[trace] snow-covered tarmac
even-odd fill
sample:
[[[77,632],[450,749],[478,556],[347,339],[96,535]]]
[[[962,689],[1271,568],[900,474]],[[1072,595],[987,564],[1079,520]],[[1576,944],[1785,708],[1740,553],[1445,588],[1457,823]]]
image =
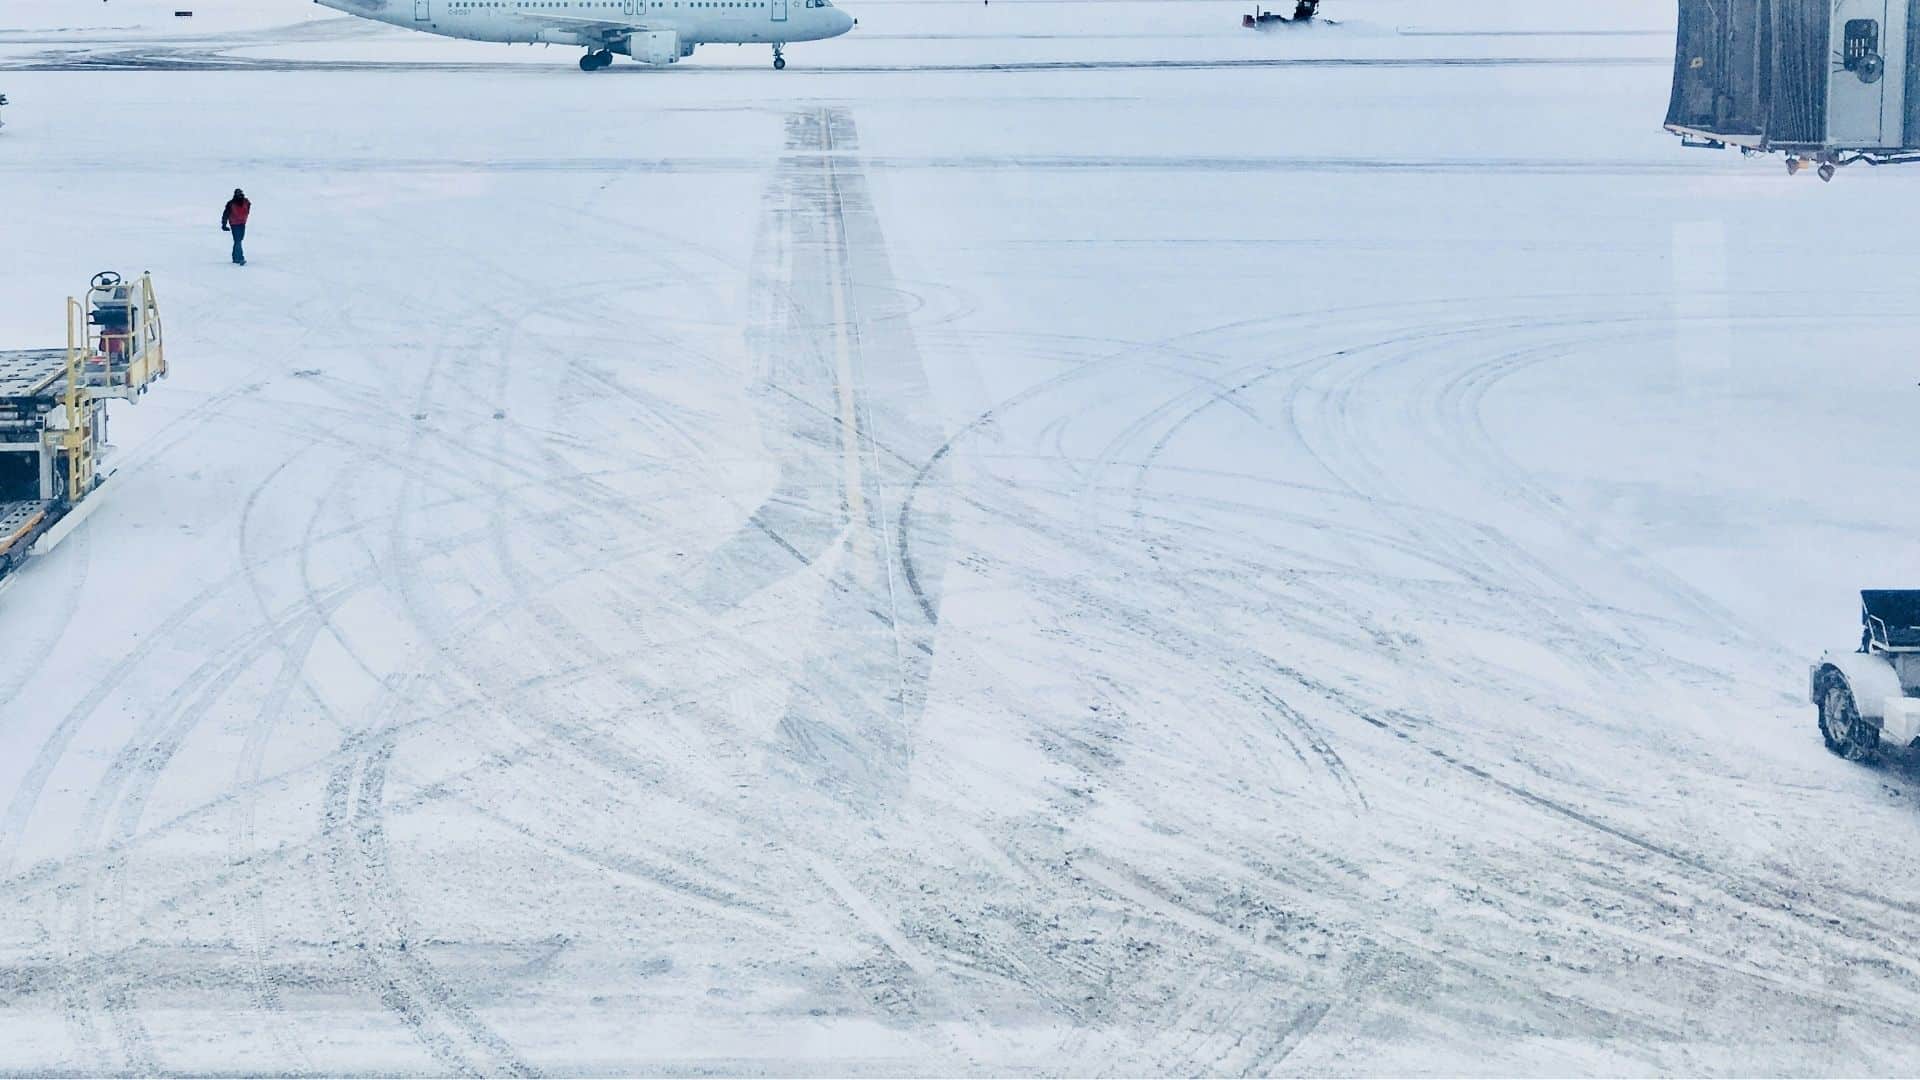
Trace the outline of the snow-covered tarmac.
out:
[[[0,593],[0,1073],[1911,1073],[1920,1057],[1920,764],[1848,765],[1823,751],[1805,695],[1806,662],[1853,639],[1859,587],[1920,585],[1912,441],[1918,171],[1848,169],[1831,186],[1738,156],[1689,153],[1660,131],[1671,62],[1667,4],[1328,2],[1345,24],[1292,36],[1238,30],[1239,4],[861,2],[853,36],[793,50],[777,75],[761,49],[710,47],[676,68],[578,72],[572,51],[445,43],[274,0],[204,3],[191,34],[132,5],[20,0],[0,12],[0,348],[58,343],[62,300],[101,268],[155,273],[175,374],[113,420],[119,468],[95,517]],[[255,199],[248,268],[229,267],[217,214],[235,185]]]

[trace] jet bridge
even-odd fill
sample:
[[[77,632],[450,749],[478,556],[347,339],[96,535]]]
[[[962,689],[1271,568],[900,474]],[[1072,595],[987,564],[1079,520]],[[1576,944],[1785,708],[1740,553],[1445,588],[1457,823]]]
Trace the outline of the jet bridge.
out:
[[[67,299],[65,347],[0,351],[0,579],[32,553],[46,550],[67,534],[88,513],[105,478],[107,402],[115,399],[137,401],[167,370],[161,322],[150,275],[129,280],[109,271],[95,276],[83,299]]]
[[[1822,179],[1831,180],[1837,167],[1856,162],[1886,164],[1920,160],[1920,0],[1679,0],[1674,75],[1666,128],[1689,146],[1785,154],[1790,173],[1815,164]]]

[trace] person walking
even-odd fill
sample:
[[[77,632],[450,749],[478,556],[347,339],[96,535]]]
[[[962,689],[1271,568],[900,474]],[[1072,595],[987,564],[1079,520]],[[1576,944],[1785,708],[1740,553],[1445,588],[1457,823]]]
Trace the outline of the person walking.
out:
[[[246,262],[243,245],[251,205],[241,189],[235,188],[232,197],[224,207],[221,220],[222,231],[230,231],[232,235],[232,263],[244,266]]]

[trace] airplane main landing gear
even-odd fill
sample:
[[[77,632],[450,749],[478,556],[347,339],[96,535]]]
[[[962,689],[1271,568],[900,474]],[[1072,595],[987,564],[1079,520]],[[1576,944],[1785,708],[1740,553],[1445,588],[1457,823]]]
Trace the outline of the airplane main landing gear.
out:
[[[593,71],[610,66],[613,61],[613,55],[610,50],[588,51],[578,63],[582,71]]]
[[[773,44],[773,66],[775,70],[784,70],[786,64],[783,54],[783,44]]]

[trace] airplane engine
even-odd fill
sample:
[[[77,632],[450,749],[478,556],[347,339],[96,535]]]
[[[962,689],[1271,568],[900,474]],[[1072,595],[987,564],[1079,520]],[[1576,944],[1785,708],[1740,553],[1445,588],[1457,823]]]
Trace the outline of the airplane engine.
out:
[[[662,65],[672,63],[691,52],[690,46],[683,51],[677,31],[667,30],[656,30],[633,33],[625,42],[613,45],[613,51],[625,53],[637,61],[649,64]]]

